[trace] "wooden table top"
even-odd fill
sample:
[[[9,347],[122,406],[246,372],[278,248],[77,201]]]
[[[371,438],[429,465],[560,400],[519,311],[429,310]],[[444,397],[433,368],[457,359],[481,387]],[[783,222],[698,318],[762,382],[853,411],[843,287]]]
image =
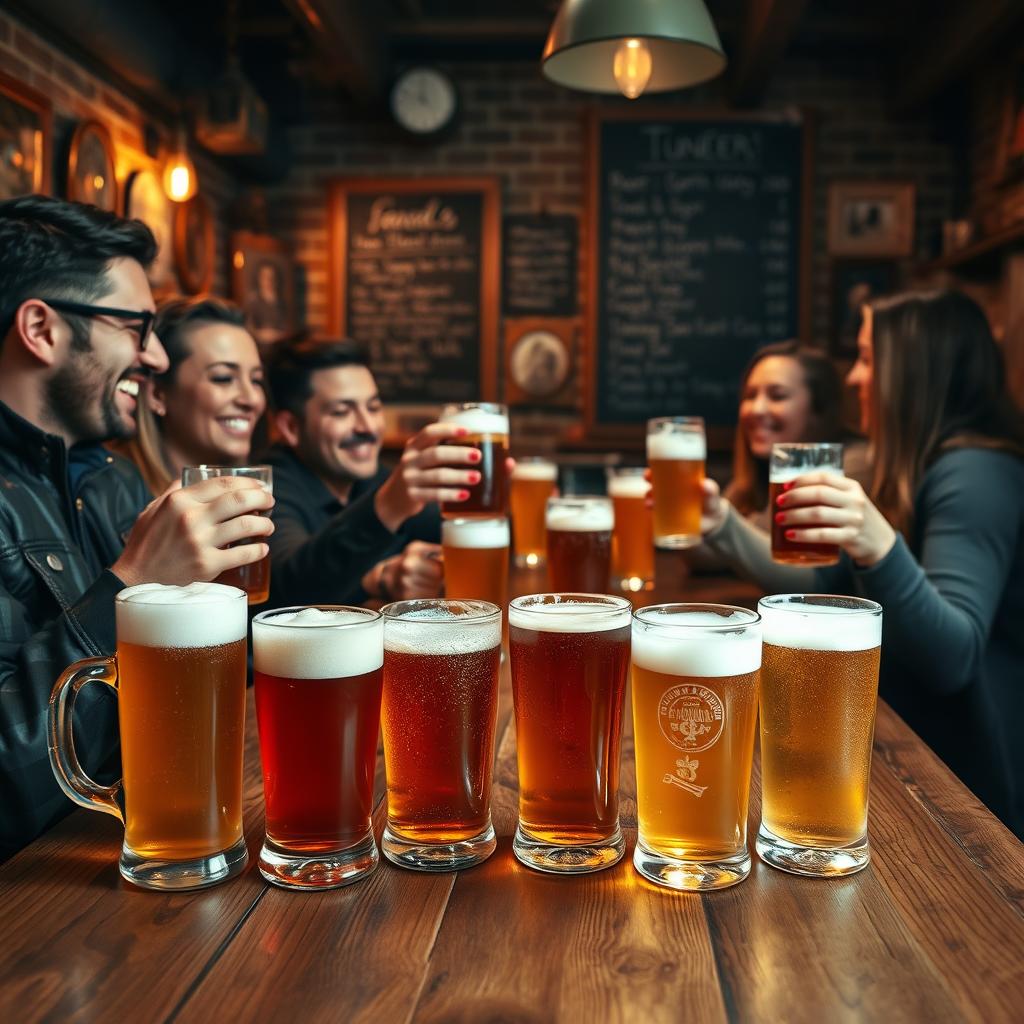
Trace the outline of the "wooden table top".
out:
[[[630,865],[635,834],[635,779],[630,722],[623,743],[620,810],[628,851],[618,866],[587,877],[551,877],[521,867],[510,851],[517,809],[517,776],[510,682],[506,666],[502,674],[493,814],[499,849],[486,863],[461,873],[432,875],[397,869],[384,861],[368,879],[344,889],[312,894],[283,891],[264,882],[254,866],[264,833],[256,726],[249,693],[244,826],[252,861],[243,875],[206,891],[170,895],[142,891],[121,880],[117,868],[122,829],[110,816],[79,810],[0,868],[0,906],[4,925],[0,961],[0,1020],[209,1021],[226,1020],[493,1021],[1009,1021],[1024,1016],[1024,847],[967,791],[887,706],[879,705],[868,824],[874,859],[864,872],[841,880],[790,877],[755,860],[749,879],[732,889],[705,895],[669,893],[643,881]],[[746,583],[720,578],[688,578],[672,555],[659,556],[659,589],[640,603],[683,598],[753,605],[758,593]],[[755,776],[751,792],[750,846],[759,820],[760,779]],[[543,589],[529,574],[517,574],[515,593]],[[378,840],[386,814],[379,798],[374,818]]]

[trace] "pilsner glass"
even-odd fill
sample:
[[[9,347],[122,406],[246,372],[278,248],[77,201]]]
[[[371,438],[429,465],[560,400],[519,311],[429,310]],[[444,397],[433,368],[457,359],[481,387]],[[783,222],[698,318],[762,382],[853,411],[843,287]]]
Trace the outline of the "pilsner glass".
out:
[[[769,510],[772,517],[771,548],[773,560],[780,563],[818,566],[836,564],[839,559],[839,545],[824,543],[808,543],[786,539],[785,532],[793,526],[774,522],[774,516],[777,511],[776,500],[796,478],[806,473],[820,471],[843,475],[842,445],[835,443],[788,443],[773,445],[769,464]],[[816,524],[800,524],[800,529],[813,528]]]
[[[645,478],[645,467],[614,467],[607,470],[608,492],[613,504],[614,516],[614,528],[612,542],[612,577],[623,591],[634,592],[652,590],[654,585],[653,511],[647,506],[647,498],[651,485]]]
[[[760,857],[770,865],[797,874],[827,876],[850,874],[865,868],[870,858],[867,830],[868,795],[880,656],[882,609],[876,602],[851,597],[824,595],[776,595],[759,600],[764,642],[760,702],[762,790],[762,819],[755,846]]]
[[[520,794],[519,821],[513,844],[514,855],[526,866],[545,872],[579,874],[606,868],[620,860],[625,847],[617,813],[623,705],[630,660],[630,602],[624,598],[594,594],[540,594],[514,599],[509,606],[510,655],[516,727]]]
[[[607,589],[611,570],[611,553],[614,513],[611,499],[602,496],[550,497],[546,512],[546,537],[549,584],[554,591],[565,592],[602,593]]]
[[[141,887],[162,890],[196,889],[214,884],[241,872],[248,860],[242,829],[242,791],[246,670],[247,609],[244,591],[213,583],[194,583],[187,586],[139,585],[122,590],[115,599],[117,656],[85,659],[67,669],[54,686],[49,709],[49,756],[58,784],[70,799],[84,807],[109,813],[125,823],[125,835],[119,862],[121,876]],[[102,681],[117,691],[123,778],[109,788],[100,786],[84,774],[74,748],[72,719],[77,692],[85,683]]]
[[[486,601],[424,599],[392,603],[384,607],[384,685],[382,720],[389,812],[380,847],[388,859],[399,866],[428,871],[447,871],[479,864],[495,850],[496,841],[489,811],[494,757],[502,615],[499,608]]]
[[[249,605],[257,605],[268,601],[270,585],[270,551],[265,557],[256,562],[225,571],[217,577],[216,582],[240,588],[247,593]],[[182,468],[182,485],[187,486],[209,479],[222,476],[244,476],[260,480],[266,489],[272,492],[272,466],[262,465],[238,467],[229,466],[199,465]],[[240,541],[243,545],[249,541]]]
[[[439,422],[465,427],[467,434],[461,437],[447,439],[441,443],[479,448],[482,457],[480,462],[471,467],[481,472],[480,482],[467,486],[469,498],[463,502],[441,503],[442,515],[458,517],[476,515],[488,517],[505,515],[507,511],[508,475],[505,464],[509,453],[509,422],[507,406],[495,403],[472,402],[451,404],[444,406]]]
[[[466,518],[462,519],[446,519],[442,521],[442,543],[444,558],[445,596],[450,599],[476,599],[490,602],[502,610],[508,601],[509,556],[510,534],[508,518]],[[503,623],[503,639],[508,635]]]
[[[706,443],[703,418],[695,417],[662,417],[648,420],[646,449],[654,492],[654,542],[657,547],[671,549],[686,548],[699,544],[701,540],[700,524],[703,501],[702,485],[706,455]]]
[[[512,475],[510,495],[514,556],[516,567],[534,568],[542,566],[546,559],[545,511],[547,499],[555,494],[557,478],[557,464],[540,457],[523,457],[517,459]]]
[[[632,687],[639,829],[633,864],[640,874],[657,884],[678,890],[711,890],[734,885],[747,877],[752,864],[747,847],[747,816],[755,732],[761,648],[760,616],[745,609],[711,604],[670,604],[642,608],[634,614],[632,640]]]
[[[323,889],[350,884],[375,869],[379,859],[372,832],[373,789],[382,691],[383,623],[381,613],[342,605],[269,610],[256,616],[252,622],[254,683],[266,808],[266,838],[259,856],[260,873],[270,882],[286,888]]]

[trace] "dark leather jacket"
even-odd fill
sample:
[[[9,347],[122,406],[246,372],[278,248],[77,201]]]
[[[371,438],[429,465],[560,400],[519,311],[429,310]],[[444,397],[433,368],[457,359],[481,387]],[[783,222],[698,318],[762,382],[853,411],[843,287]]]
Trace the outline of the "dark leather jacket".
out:
[[[47,714],[50,691],[63,668],[82,658],[115,653],[114,597],[124,586],[107,568],[120,556],[126,534],[151,497],[133,464],[94,445],[76,452],[77,468],[86,463],[72,490],[68,470],[68,451],[62,440],[37,429],[0,402],[0,861],[11,854],[73,809],[53,778],[47,751]],[[116,704],[111,690],[100,683],[83,688],[76,705],[75,747],[86,770],[94,772],[117,751]]]

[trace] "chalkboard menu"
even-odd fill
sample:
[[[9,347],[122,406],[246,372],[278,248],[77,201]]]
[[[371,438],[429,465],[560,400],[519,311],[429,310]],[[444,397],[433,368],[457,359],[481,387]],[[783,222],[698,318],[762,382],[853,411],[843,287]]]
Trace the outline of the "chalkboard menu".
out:
[[[801,276],[806,267],[807,226],[804,205],[811,184],[804,181],[806,139],[799,117],[628,114],[593,117],[590,136],[591,194],[590,310],[587,409],[588,426],[639,424],[656,415],[702,415],[711,426],[735,423],[739,377],[755,349],[801,333]]]
[[[331,250],[329,290],[331,330],[366,344],[382,398],[387,402],[421,404],[496,398],[499,251],[498,188],[495,179],[376,179],[343,179],[332,183],[330,198]]]
[[[505,315],[514,317],[525,316],[570,317],[577,314],[577,256],[578,220],[572,215],[539,214],[535,215],[518,214],[505,216],[503,227],[503,303]]]

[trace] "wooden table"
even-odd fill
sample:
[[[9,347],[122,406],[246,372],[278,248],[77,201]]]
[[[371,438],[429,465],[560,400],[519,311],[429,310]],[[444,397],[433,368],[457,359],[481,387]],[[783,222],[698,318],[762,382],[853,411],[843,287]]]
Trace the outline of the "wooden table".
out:
[[[1007,1021],[1024,1019],[1024,848],[944,767],[888,707],[879,706],[871,791],[872,866],[857,876],[827,881],[790,877],[757,861],[746,883],[706,896],[672,894],[645,883],[630,866],[635,832],[635,779],[630,726],[623,742],[621,811],[628,851],[617,867],[578,879],[543,876],[520,866],[511,853],[517,798],[514,724],[507,668],[503,673],[493,811],[499,849],[485,864],[460,874],[428,875],[397,869],[385,862],[366,880],[348,888],[313,895],[283,891],[264,883],[254,865],[264,831],[255,721],[249,704],[245,824],[252,862],[243,876],[201,893],[167,895],[141,891],[120,880],[116,864],[122,833],[113,818],[78,810],[0,869],[0,1020],[209,1021],[671,1021]],[[689,580],[668,555],[659,559],[659,591],[643,600],[714,600],[752,605],[757,595],[750,585],[718,578]],[[759,778],[754,779],[750,811],[751,837],[759,819]],[[543,588],[526,575],[514,580],[519,593]],[[386,810],[378,801],[374,820],[379,838]]]

